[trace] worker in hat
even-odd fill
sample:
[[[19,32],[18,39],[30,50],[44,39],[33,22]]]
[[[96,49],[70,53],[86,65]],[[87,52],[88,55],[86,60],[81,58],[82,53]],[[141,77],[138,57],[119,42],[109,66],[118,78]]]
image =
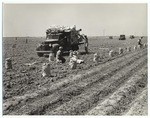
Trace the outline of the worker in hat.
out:
[[[143,45],[141,39],[142,39],[141,37],[138,41],[138,45],[140,46],[141,49],[142,45]]]
[[[61,63],[65,63],[66,60],[65,59],[62,55],[63,51],[62,53],[63,47],[60,46],[59,49],[56,54],[56,62]]]
[[[88,53],[88,39],[87,35],[82,34],[81,36],[83,40],[84,39],[85,52]]]
[[[74,50],[73,55],[71,59],[75,61],[77,61],[75,62],[79,64],[84,63],[84,60],[79,59],[79,55],[78,57],[79,53],[78,55],[79,52],[77,51],[75,51]]]

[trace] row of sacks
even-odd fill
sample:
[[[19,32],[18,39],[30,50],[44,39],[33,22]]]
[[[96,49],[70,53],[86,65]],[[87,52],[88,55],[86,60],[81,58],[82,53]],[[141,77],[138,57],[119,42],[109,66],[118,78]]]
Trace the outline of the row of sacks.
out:
[[[79,52],[77,51],[72,51],[71,49],[69,56],[69,61],[70,59],[69,63],[70,69],[76,69],[77,65],[77,64],[81,64],[84,63],[84,60],[80,59],[79,56]],[[43,77],[50,76],[51,76],[50,69],[50,63],[44,63],[42,67],[42,75]],[[131,48],[132,47],[128,47],[124,49],[123,48],[119,48],[119,54],[123,54],[124,52],[128,52],[132,51]],[[99,62],[100,58],[99,54],[97,53],[95,53],[93,59],[94,62]],[[145,44],[142,46],[138,45],[133,47],[133,50],[141,49],[142,48],[146,48],[147,46],[147,44]],[[50,62],[55,60],[54,55],[55,54],[51,53],[49,55],[49,60]],[[109,53],[109,57],[113,57],[115,52],[114,50],[110,50]]]
[[[124,49],[120,47],[118,51],[118,53],[119,55],[124,53],[125,52],[131,52],[132,50],[132,48],[130,47],[128,47]],[[133,48],[134,51],[142,48],[146,48],[147,46],[147,44],[142,44],[144,45],[137,45],[136,47],[136,44]],[[98,53],[95,53],[93,57],[93,61],[95,62],[99,62],[100,61],[100,57]],[[114,50],[110,50],[108,54],[110,56],[108,57],[113,57],[115,55],[115,51]]]
[[[77,51],[70,51],[69,59],[70,59],[69,63],[70,69],[76,69],[78,63],[79,64],[84,63],[84,60],[80,59],[79,58],[79,52]],[[43,77],[50,76],[51,74],[50,69],[51,71],[50,67],[50,63],[43,63],[42,68],[42,75]],[[12,69],[12,60],[11,58],[7,58],[5,61],[5,68],[8,69]],[[119,49],[119,54],[123,54],[124,51],[130,52],[131,51],[131,47],[127,47],[126,49],[120,48]],[[147,44],[143,44],[141,47],[141,45],[135,46],[132,48],[135,50],[143,48],[146,48],[147,46]],[[95,53],[94,56],[93,60],[94,62],[98,62],[100,58],[99,54],[97,53]],[[49,56],[49,62],[55,61],[55,58],[53,53],[50,53]],[[109,57],[113,57],[114,56],[114,52],[115,51],[111,50],[109,52]],[[29,64],[31,65],[35,64],[34,62],[33,64]]]
[[[77,68],[77,64],[85,63],[84,62],[84,60],[80,59],[79,56],[79,52],[77,51],[72,51],[71,49],[69,56],[69,65],[70,69],[75,69]],[[42,67],[42,73],[43,77],[48,76],[50,76],[50,64],[51,62],[55,61],[55,58],[53,53],[50,53],[49,56],[49,61],[50,63],[44,63]],[[122,53],[126,51],[129,52],[131,51],[131,47],[127,47],[126,49],[120,48],[119,49],[119,54],[124,54]],[[94,62],[99,62],[100,58],[99,54],[97,53],[95,53],[93,59]],[[109,57],[113,57],[115,52],[113,51],[115,50],[110,50],[109,53]],[[133,49],[135,50],[142,47],[138,46],[134,46]],[[57,63],[57,58],[56,61]]]

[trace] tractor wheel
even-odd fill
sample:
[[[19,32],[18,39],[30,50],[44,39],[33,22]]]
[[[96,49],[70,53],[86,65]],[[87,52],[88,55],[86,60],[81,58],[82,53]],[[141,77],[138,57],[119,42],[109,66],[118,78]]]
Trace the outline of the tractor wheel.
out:
[[[40,57],[43,57],[44,54],[42,53],[38,53],[36,54]]]

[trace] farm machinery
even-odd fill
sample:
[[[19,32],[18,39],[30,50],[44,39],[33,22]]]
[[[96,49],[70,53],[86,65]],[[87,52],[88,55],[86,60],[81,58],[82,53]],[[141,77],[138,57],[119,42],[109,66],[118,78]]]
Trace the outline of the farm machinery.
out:
[[[126,39],[125,35],[120,35],[119,40],[126,40]]]
[[[74,51],[79,50],[79,45],[84,44],[85,48],[85,51],[88,52],[88,47],[87,49],[88,41],[87,36],[85,35],[80,35],[80,31],[82,31],[82,29],[76,30],[76,26],[71,27],[57,26],[51,26],[50,28],[46,30],[46,40],[41,43],[36,49],[37,54],[40,58],[41,57],[45,54],[50,54],[48,53],[53,52],[55,56],[60,46],[63,47],[63,52],[69,51],[72,50]]]

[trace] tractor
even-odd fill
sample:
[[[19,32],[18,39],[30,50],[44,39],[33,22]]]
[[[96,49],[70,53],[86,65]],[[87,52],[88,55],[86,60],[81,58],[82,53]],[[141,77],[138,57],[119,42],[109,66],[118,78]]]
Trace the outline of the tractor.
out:
[[[126,39],[125,35],[120,35],[119,40],[126,40]]]
[[[85,35],[80,35],[80,31],[82,31],[82,29],[76,30],[76,27],[75,26],[71,28],[71,27],[58,26],[56,27],[52,26],[54,27],[51,26],[50,28],[46,30],[46,38],[36,49],[37,54],[40,58],[41,57],[46,54],[50,54],[48,53],[53,52],[56,57],[56,54],[60,46],[63,47],[63,52],[69,51],[68,52],[71,50],[75,51],[79,50],[79,45],[84,44],[86,53],[88,52],[88,47],[87,49],[88,41],[87,36]]]

